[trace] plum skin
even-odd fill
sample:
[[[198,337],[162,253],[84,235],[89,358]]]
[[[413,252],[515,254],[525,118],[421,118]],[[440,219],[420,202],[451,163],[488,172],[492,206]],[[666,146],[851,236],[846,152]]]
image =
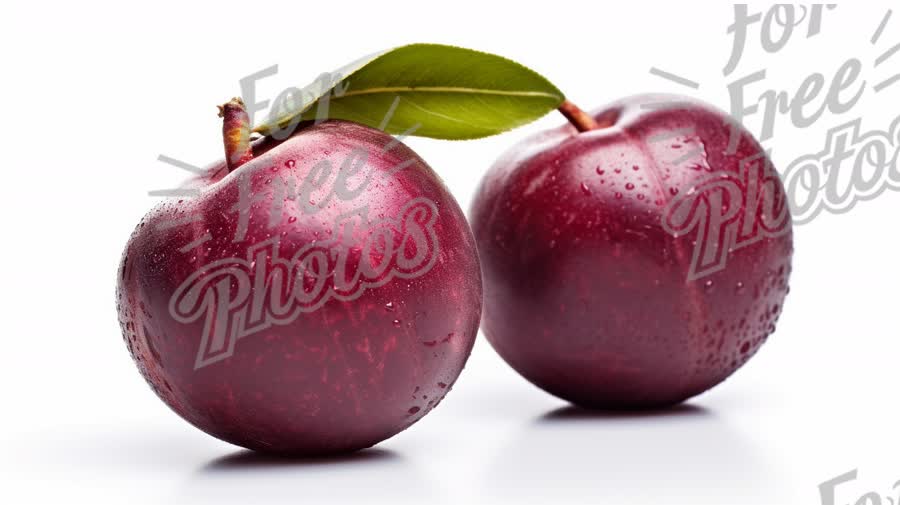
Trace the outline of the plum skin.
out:
[[[786,298],[794,245],[789,217],[782,233],[729,252],[725,268],[695,280],[687,280],[695,234],[674,237],[662,227],[663,212],[672,199],[715,171],[738,173],[741,161],[760,155],[762,148],[741,125],[737,147],[729,145],[731,122],[724,113],[693,99],[663,95],[639,95],[616,102],[590,113],[599,122],[611,127],[579,133],[570,124],[538,134],[516,145],[496,161],[482,181],[469,212],[484,275],[484,309],[481,328],[498,354],[527,380],[551,394],[583,407],[602,409],[637,409],[669,407],[701,393],[724,381],[754,355],[773,330]],[[695,159],[675,162],[692,147],[702,146]],[[784,188],[770,164],[767,175],[775,175],[777,197],[784,199]],[[665,103],[669,106],[651,108],[642,105]]]
[[[462,371],[476,337],[482,302],[481,276],[474,241],[464,215],[439,178],[418,155],[383,132],[350,122],[328,121],[317,125],[304,124],[283,143],[267,138],[254,144],[254,159],[229,173],[221,161],[186,186],[201,189],[199,196],[177,203],[170,199],[151,210],[134,231],[124,251],[118,273],[117,306],[124,339],[140,371],[155,393],[181,417],[212,436],[252,450],[298,456],[318,456],[360,450],[389,438],[422,418],[441,401]],[[403,206],[416,197],[432,201],[438,211],[433,227],[438,243],[435,263],[424,274],[413,278],[394,278],[383,285],[366,289],[353,301],[332,300],[284,325],[276,325],[238,340],[230,357],[195,369],[204,318],[188,325],[174,320],[168,309],[171,296],[187,277],[205,265],[224,258],[245,258],[248,246],[278,236],[281,258],[288,258],[301,247],[330,237],[337,218],[348,211],[367,205],[369,218],[396,217]],[[304,214],[297,205],[286,204],[279,222],[268,227],[273,199],[278,198],[274,177],[303,181],[313,165],[327,159],[339,168],[354,148],[369,152],[364,168],[376,174],[404,165],[390,177],[376,178],[350,202],[331,197],[317,212]],[[245,239],[235,242],[239,177],[250,177],[253,199]],[[187,252],[179,250],[209,230],[214,238]],[[191,215],[201,218],[184,226],[167,227],[167,223]]]

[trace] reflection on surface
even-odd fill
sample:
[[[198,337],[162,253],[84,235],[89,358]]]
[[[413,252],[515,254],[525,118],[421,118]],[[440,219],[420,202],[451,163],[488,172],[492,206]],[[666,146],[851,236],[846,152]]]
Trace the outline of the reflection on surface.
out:
[[[506,444],[489,467],[484,480],[485,493],[502,503],[562,503],[579,502],[629,504],[652,503],[726,504],[767,503],[777,493],[779,478],[775,462],[764,460],[749,441],[712,412],[701,407],[683,405],[669,410],[631,413],[590,411],[573,407],[565,407],[548,412],[532,422]]]
[[[39,471],[46,481],[70,490],[69,503],[96,503],[97,492],[111,502],[122,503],[361,504],[445,503],[450,504],[582,504],[603,505],[661,504],[720,505],[806,503],[800,500],[785,499],[785,481],[795,480],[793,474],[785,475],[779,452],[765,452],[759,447],[785,447],[793,455],[791,440],[779,439],[779,434],[754,430],[751,423],[730,424],[728,415],[740,416],[740,409],[713,410],[687,405],[664,411],[632,413],[588,411],[572,407],[554,408],[559,402],[539,395],[497,401],[498,396],[484,395],[483,401],[470,401],[464,409],[450,410],[373,449],[326,459],[284,459],[237,449],[188,429],[175,428],[96,426],[37,431],[6,446],[18,455],[17,470]],[[40,501],[55,502],[46,494],[52,486],[37,486],[29,492]],[[815,485],[836,472],[809,482],[808,495],[816,497]]]

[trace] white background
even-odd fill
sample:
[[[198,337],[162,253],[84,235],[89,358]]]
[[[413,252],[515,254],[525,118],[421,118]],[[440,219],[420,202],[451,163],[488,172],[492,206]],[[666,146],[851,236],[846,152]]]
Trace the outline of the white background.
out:
[[[718,2],[547,2],[502,6],[487,2],[294,2],[267,5],[260,2],[77,2],[4,4],[0,15],[2,204],[0,395],[0,503],[565,503],[818,504],[818,483],[858,467],[859,480],[840,487],[838,504],[852,503],[868,490],[897,497],[891,487],[900,476],[898,426],[898,248],[900,196],[891,191],[842,215],[826,214],[797,229],[793,285],[778,331],[762,351],[730,380],[669,414],[650,416],[576,415],[511,372],[481,337],[459,382],[441,406],[412,428],[358,456],[325,463],[277,463],[253,457],[195,430],[162,405],[139,376],[121,340],[114,307],[115,270],[128,233],[155,201],[146,191],[175,186],[186,174],[155,160],[160,153],[201,165],[221,156],[220,124],[214,106],[239,93],[238,79],[277,62],[279,74],[260,83],[264,97],[377,50],[414,41],[449,43],[505,55],[540,71],[585,109],[641,91],[686,92],[727,109],[727,81],[767,67],[768,79],[748,93],[751,100],[766,88],[794,90],[813,71],[829,76],[849,57],[861,58],[868,87],[900,71],[900,55],[873,70],[873,59],[900,41],[900,14],[895,14],[877,46],[869,41],[889,4],[846,4],[824,14],[822,34],[807,41],[801,28],[783,51],[768,55],[759,48],[759,25],[753,26],[742,65],[727,79],[721,73],[731,49],[732,6]],[[562,123],[556,113],[526,127],[494,138],[458,144],[413,138],[409,142],[441,175],[466,209],[478,180],[495,157],[527,134]],[[869,90],[856,109],[839,117],[827,112],[816,125],[802,130],[779,118],[772,146],[777,167],[823,148],[826,129],[862,115],[866,129],[886,129],[898,112],[899,85],[875,95]],[[696,92],[649,74],[652,65],[702,83]],[[747,123],[758,132],[758,116]]]

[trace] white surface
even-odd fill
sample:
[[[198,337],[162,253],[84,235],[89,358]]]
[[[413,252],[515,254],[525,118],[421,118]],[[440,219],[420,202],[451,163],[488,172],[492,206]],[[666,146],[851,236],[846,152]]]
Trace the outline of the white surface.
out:
[[[729,102],[721,70],[731,51],[731,7],[723,3],[555,2],[516,7],[461,1],[429,7],[428,2],[290,3],[276,5],[172,2],[128,3],[75,2],[6,4],[0,17],[3,161],[2,206],[3,357],[0,369],[0,503],[564,503],[818,504],[818,483],[859,467],[859,480],[839,487],[838,504],[851,503],[869,490],[885,495],[900,476],[897,397],[898,373],[897,302],[900,195],[890,191],[844,215],[825,214],[797,230],[793,286],[777,334],[748,365],[726,383],[671,414],[633,417],[581,416],[521,380],[480,340],[460,381],[439,408],[409,430],[355,457],[319,464],[280,464],[249,455],[196,431],[162,405],[140,378],[121,341],[114,306],[114,283],[119,254],[133,226],[153,203],[146,191],[173,186],[184,174],[155,160],[161,153],[200,165],[220,156],[219,123],[213,106],[238,93],[238,79],[277,62],[281,73],[261,83],[261,92],[273,94],[375,50],[413,41],[450,43],[497,53],[521,61],[550,78],[585,109],[640,91],[688,92],[725,108]],[[889,4],[846,4],[825,15],[822,36],[793,42],[775,56],[759,51],[756,27],[744,62],[732,77],[768,67],[770,87],[795,89],[809,72],[833,73],[849,56],[868,62],[900,40],[897,12],[876,49],[868,41]],[[518,131],[481,141],[458,143],[413,139],[408,143],[432,164],[466,209],[478,178],[496,156],[524,135],[562,122],[555,113]],[[827,129],[861,114],[868,128],[887,128],[896,113],[900,88],[866,97],[857,109],[839,118],[827,113],[814,127],[800,131],[779,119],[772,145],[777,166],[820,149]],[[697,93],[647,73],[652,65],[703,83]],[[900,58],[878,68],[876,82],[898,72]]]

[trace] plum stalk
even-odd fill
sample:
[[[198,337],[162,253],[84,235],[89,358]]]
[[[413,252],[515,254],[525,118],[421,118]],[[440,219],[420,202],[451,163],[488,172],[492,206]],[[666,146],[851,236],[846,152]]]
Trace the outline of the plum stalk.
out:
[[[603,127],[592,117],[569,100],[564,100],[562,104],[558,107],[558,111],[573,125],[574,125],[579,132],[584,132],[601,128]]]
[[[250,142],[251,125],[243,101],[239,98],[232,98],[228,103],[219,106],[219,117],[223,118],[223,137],[227,167],[230,172],[253,158],[252,148]]]

